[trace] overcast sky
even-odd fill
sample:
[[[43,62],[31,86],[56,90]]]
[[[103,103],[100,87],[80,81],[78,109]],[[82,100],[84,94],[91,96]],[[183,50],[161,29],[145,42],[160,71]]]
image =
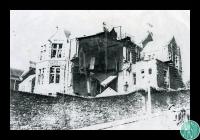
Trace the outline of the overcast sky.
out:
[[[177,42],[181,49],[183,66],[183,81],[190,79],[190,11],[155,11],[146,10],[148,11],[124,10],[94,10],[81,10],[73,11],[75,10],[58,11],[54,10],[50,11],[46,10],[11,10],[10,13],[10,67],[25,70],[29,67],[29,60],[38,61],[38,58],[40,47],[56,30],[56,26],[67,29],[71,32],[71,37],[79,37],[85,35],[91,35],[102,31],[102,23],[105,21],[108,27],[122,26],[122,33],[128,33],[134,36],[134,40],[138,42],[142,40],[146,36],[147,30],[151,30],[154,34],[154,38],[157,39],[169,40],[174,35]],[[151,29],[147,23],[154,25]]]

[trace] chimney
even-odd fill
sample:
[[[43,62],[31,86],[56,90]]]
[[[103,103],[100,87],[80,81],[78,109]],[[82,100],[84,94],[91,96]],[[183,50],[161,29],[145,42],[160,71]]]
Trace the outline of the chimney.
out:
[[[29,64],[29,70],[37,68],[36,67],[36,63],[32,61],[29,61],[30,66]]]
[[[103,22],[103,30],[104,32],[108,31],[108,29],[105,22]]]

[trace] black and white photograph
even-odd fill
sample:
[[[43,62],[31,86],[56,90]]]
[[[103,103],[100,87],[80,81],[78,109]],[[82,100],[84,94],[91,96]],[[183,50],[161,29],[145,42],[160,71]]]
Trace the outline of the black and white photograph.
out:
[[[10,130],[181,130],[182,125],[186,122],[190,120],[190,10],[10,10]]]

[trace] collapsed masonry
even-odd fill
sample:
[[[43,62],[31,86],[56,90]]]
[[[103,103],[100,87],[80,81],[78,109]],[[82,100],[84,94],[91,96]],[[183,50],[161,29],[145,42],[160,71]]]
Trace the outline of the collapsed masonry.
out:
[[[160,51],[153,51],[149,52],[145,50],[151,46],[147,46],[153,42],[153,35],[150,31],[146,39],[142,42],[142,46],[137,45],[136,43],[132,42],[130,37],[126,37],[118,39],[114,27],[111,31],[105,30],[104,31],[94,35],[77,38],[78,43],[79,45],[78,49],[78,53],[72,60],[72,72],[73,90],[75,94],[83,96],[100,96],[99,94],[107,94],[103,92],[106,92],[111,91],[115,94],[126,94],[134,91],[140,89],[145,89],[149,86],[158,89],[175,89],[183,87],[182,76],[181,56],[180,49],[177,45],[174,37],[162,48],[160,48]],[[116,91],[115,93],[112,91]]]

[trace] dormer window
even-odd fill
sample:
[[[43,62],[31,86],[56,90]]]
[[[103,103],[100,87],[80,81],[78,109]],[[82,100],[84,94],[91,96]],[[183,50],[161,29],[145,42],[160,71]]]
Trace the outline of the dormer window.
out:
[[[51,58],[61,58],[62,57],[61,53],[62,55],[62,45],[64,44],[59,44],[53,43],[52,46],[51,54]]]

